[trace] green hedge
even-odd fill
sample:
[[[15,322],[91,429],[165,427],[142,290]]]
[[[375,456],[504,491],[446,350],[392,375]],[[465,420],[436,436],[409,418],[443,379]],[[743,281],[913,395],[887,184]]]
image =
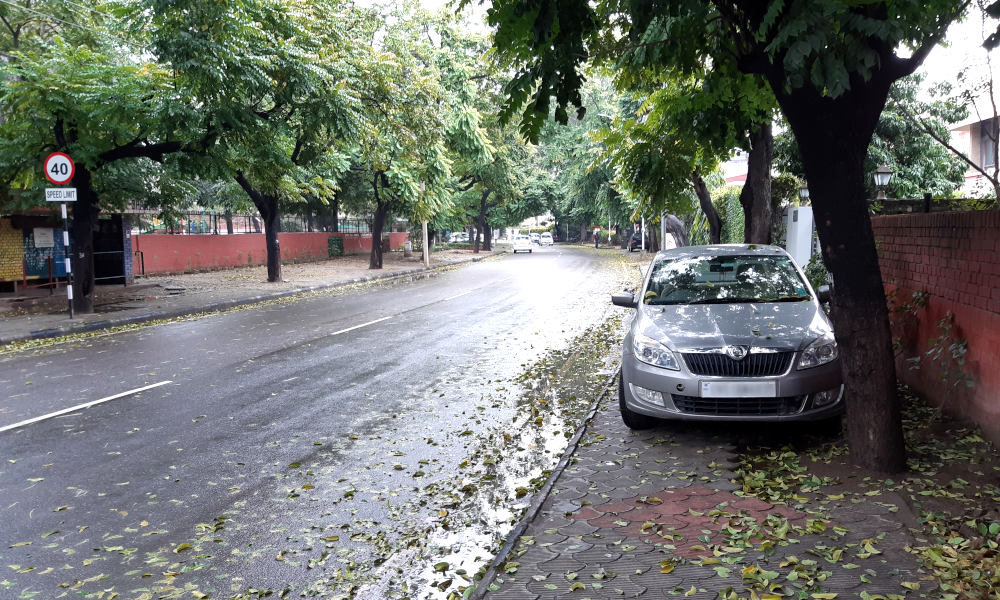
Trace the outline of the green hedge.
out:
[[[344,255],[344,240],[340,237],[328,237],[328,256],[331,257]]]

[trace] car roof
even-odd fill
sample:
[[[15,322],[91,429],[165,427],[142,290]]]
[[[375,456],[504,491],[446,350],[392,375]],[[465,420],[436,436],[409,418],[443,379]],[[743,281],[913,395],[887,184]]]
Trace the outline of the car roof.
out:
[[[688,258],[719,256],[743,256],[750,255],[773,256],[789,256],[783,248],[772,245],[750,244],[715,244],[709,245],[685,246],[661,251],[656,254],[656,260],[670,260]]]

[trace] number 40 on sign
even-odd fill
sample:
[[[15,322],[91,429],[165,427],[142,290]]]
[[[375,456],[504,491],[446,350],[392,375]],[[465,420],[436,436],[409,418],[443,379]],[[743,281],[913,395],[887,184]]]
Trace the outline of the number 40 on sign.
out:
[[[53,152],[44,160],[44,174],[49,181],[56,185],[63,185],[69,182],[73,179],[75,168],[74,162],[67,154],[60,152]]]

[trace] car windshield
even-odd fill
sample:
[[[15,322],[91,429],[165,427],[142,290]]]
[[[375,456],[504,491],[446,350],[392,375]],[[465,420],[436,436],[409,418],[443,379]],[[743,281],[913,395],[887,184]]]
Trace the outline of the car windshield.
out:
[[[805,283],[788,257],[777,255],[728,255],[724,256],[700,256],[655,262],[643,300],[645,304],[662,305],[691,304],[715,304],[806,301],[811,299]]]

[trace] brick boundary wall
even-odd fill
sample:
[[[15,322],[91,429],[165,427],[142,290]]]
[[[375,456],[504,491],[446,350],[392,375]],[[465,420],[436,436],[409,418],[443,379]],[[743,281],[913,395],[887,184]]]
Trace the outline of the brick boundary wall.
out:
[[[141,252],[146,274],[176,273],[215,270],[251,265],[267,264],[264,234],[213,235],[209,234],[177,235],[158,234],[132,235],[133,265],[136,273],[140,273],[140,256],[136,253]],[[341,233],[317,232],[313,233],[278,233],[283,263],[306,262],[328,259],[328,237],[340,237],[344,239],[344,251],[348,254],[358,254],[370,252],[372,236],[345,235]],[[397,249],[407,241],[409,234],[394,232],[388,235],[390,249]]]
[[[979,424],[994,444],[1000,445],[1000,211],[975,211],[900,215],[873,217],[872,222],[883,279],[892,307],[893,334],[902,350],[897,356],[897,377],[945,410],[968,418]],[[949,340],[943,344],[944,367],[926,355],[934,339],[941,339],[944,331],[938,324],[950,312],[954,317]],[[951,360],[950,342],[961,339],[968,341],[964,367]],[[971,377],[972,387],[967,386],[960,376],[943,376],[947,370],[954,374],[958,369]],[[926,294],[926,304],[914,301],[913,293]],[[905,359],[920,356],[920,369],[912,369],[913,362]],[[907,302],[915,305],[911,311],[898,309]]]

